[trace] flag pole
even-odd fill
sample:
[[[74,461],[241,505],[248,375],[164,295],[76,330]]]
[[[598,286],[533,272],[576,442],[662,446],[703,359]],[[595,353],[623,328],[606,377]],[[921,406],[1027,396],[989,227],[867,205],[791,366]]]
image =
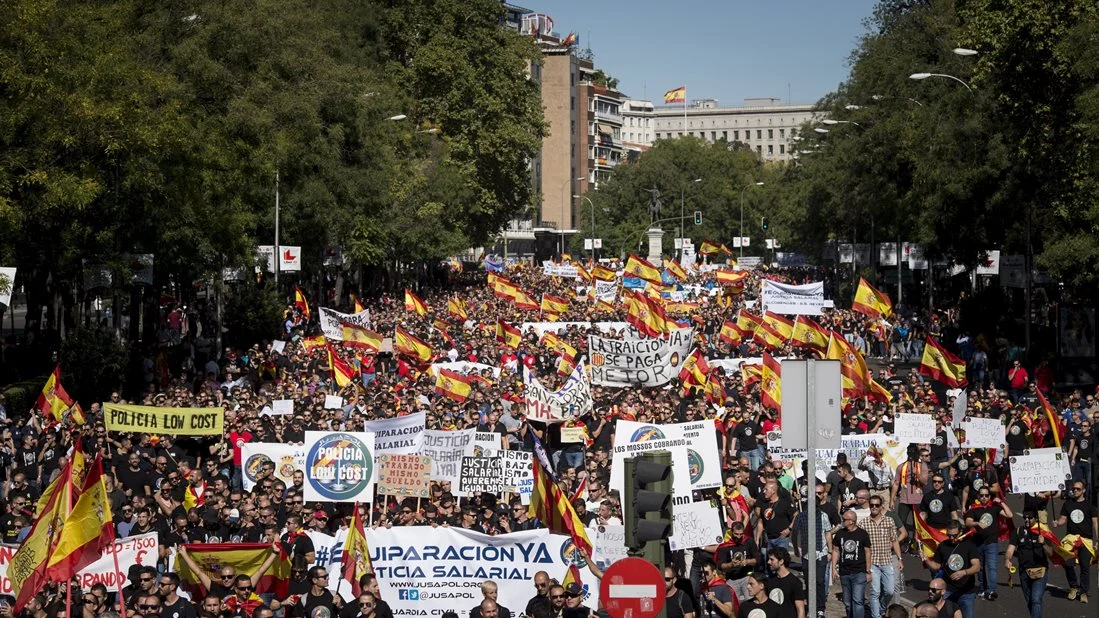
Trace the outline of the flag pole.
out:
[[[117,548],[113,546],[113,540],[111,550],[115,571],[119,605],[119,612],[120,618],[126,618],[126,610],[124,598],[122,590],[122,577],[116,577],[121,574],[121,572],[117,554],[118,554]]]
[[[687,103],[686,88],[684,85],[683,96],[683,130],[685,137],[687,134]],[[681,228],[682,226],[682,219],[681,221]],[[682,236],[682,230],[681,233]]]

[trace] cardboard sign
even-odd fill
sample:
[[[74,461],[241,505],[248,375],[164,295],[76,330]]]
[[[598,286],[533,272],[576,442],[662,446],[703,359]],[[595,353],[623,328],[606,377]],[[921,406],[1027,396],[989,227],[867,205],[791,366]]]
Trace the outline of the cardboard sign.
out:
[[[929,414],[898,413],[896,416],[894,436],[900,444],[905,445],[912,443],[928,443],[934,439],[936,427],[934,417]]]
[[[343,407],[344,402],[343,398],[337,395],[325,395],[324,408],[327,409],[339,409]]]
[[[1026,450],[1022,455],[1009,457],[1011,486],[1011,493],[1027,493],[1047,491],[1064,491],[1072,479],[1067,454],[1058,447],[1052,448]]]
[[[105,402],[103,406],[105,426],[108,431],[137,432],[159,434],[188,435],[220,435],[224,433],[224,411],[222,407],[210,408],[175,408],[135,405],[125,405]]]
[[[382,495],[423,498],[429,497],[430,475],[432,463],[430,457],[416,454],[395,454],[387,453],[378,455],[378,471],[377,492]]]
[[[968,417],[962,422],[962,427],[965,433],[965,439],[962,446],[966,448],[990,448],[1003,449],[1005,444],[1005,428],[999,419],[989,419],[973,417]]]
[[[467,493],[482,492],[500,494],[506,489],[502,474],[502,462],[499,457],[491,456],[462,457],[462,464],[460,486],[462,491]]]
[[[722,542],[723,534],[718,507],[713,506],[708,502],[696,502],[674,506],[672,535],[669,539],[669,547],[672,551],[702,547]]]
[[[584,443],[586,440],[586,428],[582,426],[577,426],[573,427],[561,427],[561,443]]]

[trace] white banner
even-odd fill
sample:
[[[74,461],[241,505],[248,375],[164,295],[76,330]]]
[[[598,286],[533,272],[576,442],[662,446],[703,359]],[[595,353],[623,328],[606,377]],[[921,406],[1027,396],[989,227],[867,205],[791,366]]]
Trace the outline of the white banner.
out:
[[[570,565],[578,564],[585,593],[584,606],[597,608],[599,583],[587,570],[585,561],[568,537],[548,533],[543,529],[492,536],[464,530],[458,527],[395,527],[365,530],[374,570],[378,577],[381,595],[392,608],[394,616],[436,616],[453,609],[464,611],[479,604],[483,597],[479,588],[487,578],[499,583],[497,603],[521,613],[531,595],[530,584],[536,572],[543,571],[562,582]]]
[[[500,368],[490,365],[468,361],[455,361],[451,362],[445,361],[431,364],[431,369],[433,374],[440,369],[444,369],[456,372],[465,375],[475,374],[479,375],[486,370],[491,371],[494,378],[499,378],[501,370]]]
[[[425,430],[423,434],[421,446],[419,454],[430,456],[432,460],[432,469],[431,480],[451,482],[451,491],[455,496],[460,495],[459,484],[460,478],[462,457],[467,454],[471,455],[476,432],[475,428],[457,431]]]
[[[117,590],[120,582],[124,588],[129,586],[128,570],[131,565],[149,566],[156,567],[159,554],[158,535],[155,532],[116,540],[111,548],[107,549],[98,559],[77,573],[80,587],[86,591],[96,584],[103,583],[110,592]],[[16,545],[0,545],[0,594],[12,595],[12,583],[7,574],[11,558],[18,549]],[[119,570],[115,570],[114,553],[117,553]]]
[[[858,462],[872,444],[882,451],[884,462],[894,469],[906,460],[907,445],[899,444],[890,434],[857,434],[841,436],[841,449],[817,449],[816,468],[816,477],[823,482],[835,464],[839,453],[845,453],[852,466],[852,471],[860,480],[869,481],[868,473],[857,468]],[[801,464],[806,458],[806,450],[800,449],[768,448],[771,454],[782,461],[785,469],[798,478],[802,478]]]
[[[692,491],[716,487],[721,485],[720,457],[718,450],[714,421],[710,420],[674,424],[658,425],[618,419],[616,423],[611,458],[611,488],[622,492],[624,480],[624,459],[647,451],[666,450],[672,454],[673,470],[673,491],[678,503],[691,501]]]
[[[263,465],[271,462],[274,466],[274,476],[284,482],[288,488],[292,485],[294,473],[300,471],[304,471],[305,459],[305,451],[304,446],[279,443],[261,443],[253,442],[241,444],[242,479],[244,491],[251,491],[257,481],[257,476]]]
[[[372,502],[376,477],[374,455],[375,441],[373,432],[335,432],[305,431],[304,499],[308,501],[335,502]]]
[[[11,305],[11,299],[17,268],[15,267],[0,267],[0,303],[6,308],[10,309]]]
[[[368,309],[361,312],[353,314],[344,313],[325,307],[319,307],[319,322],[323,333],[326,338],[338,341],[343,341],[341,323],[346,323],[368,329],[370,328],[370,313]]]
[[[762,279],[761,302],[764,310],[787,315],[821,315],[825,306],[823,282],[818,282],[801,285],[790,285]]]
[[[928,443],[934,439],[936,426],[934,418],[931,414],[920,414],[898,413],[895,419],[895,426],[894,435],[898,443],[906,446],[911,443]]]
[[[593,546],[593,559],[600,568],[605,569],[617,560],[628,557],[628,550],[625,544],[625,533],[623,525],[598,525],[593,529],[589,529],[588,534]]]
[[[579,274],[576,266],[568,264],[555,264],[551,262],[543,262],[543,274],[549,276],[555,276],[574,279],[578,278]]]
[[[893,267],[897,266],[898,260],[898,251],[896,243],[879,243],[878,247],[879,255],[879,266],[889,266]]]
[[[556,391],[552,391],[545,387],[524,364],[523,366],[524,402],[527,408],[525,417],[529,420],[547,423],[555,423],[583,416],[593,409],[593,399],[584,368],[584,364],[581,359],[561,388]]]
[[[594,335],[589,337],[589,360],[591,364],[591,383],[595,385],[622,387],[629,386],[662,386],[677,376],[680,365],[686,357],[693,341],[693,328],[673,330],[666,338],[656,339],[629,338],[622,340],[602,338]]]
[[[405,454],[419,454],[422,442],[426,415],[424,411],[393,418],[375,420],[368,420],[364,422],[364,430],[373,433],[375,441],[374,448],[376,453]]]
[[[673,519],[672,536],[668,539],[670,551],[696,548],[723,542],[723,533],[719,510],[708,502],[694,502],[681,505],[676,505],[673,511]]]
[[[1005,428],[999,419],[992,419],[969,417],[962,421],[962,428],[965,434],[963,445],[964,448],[990,448],[1003,449],[1005,444]]]
[[[609,303],[614,303],[617,295],[619,281],[616,279],[612,281],[605,281],[599,280],[595,281],[595,298],[597,300]]]
[[[1059,447],[1035,449],[1026,450],[1023,455],[1009,457],[1011,486],[1011,493],[1029,493],[1047,491],[1064,491],[1072,479],[1067,454]]]
[[[279,245],[279,269],[283,272],[301,271],[301,246],[296,246]]]
[[[499,452],[502,462],[503,469],[502,474],[505,484],[509,486],[509,490],[519,493],[523,505],[529,505],[530,499],[533,489],[532,454],[528,452],[513,450],[505,450]]]

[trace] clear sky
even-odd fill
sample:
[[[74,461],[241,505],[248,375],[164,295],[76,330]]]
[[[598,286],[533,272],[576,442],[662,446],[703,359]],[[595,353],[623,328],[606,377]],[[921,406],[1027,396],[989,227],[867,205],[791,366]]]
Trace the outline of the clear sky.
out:
[[[619,90],[634,99],[648,99],[659,105],[663,92],[685,84],[689,99],[716,98],[723,105],[740,105],[744,98],[773,96],[796,103],[813,103],[835,88],[849,73],[848,57],[865,31],[863,20],[871,15],[875,0],[595,0],[534,0],[512,3],[551,17],[557,33],[577,32],[580,49],[592,48],[596,66],[619,80]]]

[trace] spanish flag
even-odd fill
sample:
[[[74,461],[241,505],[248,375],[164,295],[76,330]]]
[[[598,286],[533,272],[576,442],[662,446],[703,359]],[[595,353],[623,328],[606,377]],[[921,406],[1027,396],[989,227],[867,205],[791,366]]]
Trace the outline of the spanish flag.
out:
[[[66,581],[79,571],[100,558],[106,549],[113,544],[115,537],[114,522],[103,478],[102,459],[98,454],[88,473],[74,507],[64,521],[59,540],[48,561],[47,574],[53,581]]]
[[[755,331],[754,340],[769,349],[779,349],[788,341],[789,337],[784,335],[778,328],[778,320],[771,319],[767,316],[773,315],[768,312],[760,323]],[[792,324],[789,329],[792,333]]]
[[[941,542],[947,539],[946,528],[934,528],[916,511],[913,512],[914,517],[917,543],[923,555],[927,558],[931,558],[935,555],[937,548]]]
[[[564,355],[570,356],[574,358],[577,357],[577,349],[566,342],[553,332],[546,331],[540,340],[540,344],[544,346],[551,351]]]
[[[761,401],[762,405],[780,411],[780,420],[781,418],[781,395],[782,391],[781,382],[781,367],[780,362],[773,358],[766,350],[763,354],[763,360],[761,380]],[[779,423],[781,426],[781,419]]]
[[[429,362],[432,358],[433,354],[431,347],[426,343],[399,326],[396,326],[395,333],[394,347],[398,354],[407,356],[417,360],[423,363]]]
[[[704,255],[712,255],[720,253],[727,255],[731,255],[732,252],[722,243],[715,243],[705,239],[699,249],[698,253]]]
[[[356,504],[343,546],[341,562],[342,568],[341,574],[342,578],[349,583],[351,591],[356,598],[362,593],[359,583],[363,575],[374,573],[369,547],[365,535],[363,523],[359,513],[358,504]]]
[[[572,539],[574,545],[586,555],[590,555],[592,547],[584,526],[552,472],[552,466],[540,440],[531,432],[534,454],[532,458],[533,480],[533,489],[529,509],[529,516],[538,519],[551,533],[566,534]]]
[[[1040,389],[1036,389],[1039,401],[1046,419],[1050,426],[1050,430],[1049,435],[1052,437],[1053,443],[1056,447],[1063,447],[1066,430],[1064,426],[1061,422],[1060,418]]]
[[[726,320],[721,327],[719,334],[719,340],[734,346],[739,345],[741,341],[741,334],[735,322],[731,320]]]
[[[577,364],[576,355],[562,354],[561,355],[558,362],[557,371],[558,375],[565,377],[570,376],[576,368]]]
[[[708,376],[704,391],[706,400],[711,403],[718,406],[724,406],[727,399],[727,394],[723,386],[719,377],[715,372]]]
[[[633,276],[652,283],[658,284],[662,283],[660,270],[655,266],[649,262],[631,253],[627,260],[624,270],[625,274]]]
[[[829,334],[813,319],[800,314],[795,320],[791,338],[791,345],[812,350],[822,357],[827,353]]]
[[[861,278],[852,304],[852,310],[862,313],[870,317],[887,317],[891,314],[892,308],[891,302],[888,296],[884,293],[870,285],[864,278]]]
[[[517,349],[521,342],[521,334],[519,329],[506,323],[503,319],[498,319],[496,329],[496,340],[505,346],[513,349]]]
[[[43,389],[36,401],[36,409],[42,414],[52,416],[55,420],[60,421],[64,412],[73,406],[73,401],[62,386],[60,378],[60,364],[58,363],[53,371],[48,377]]]
[[[300,342],[304,349],[310,351],[313,349],[325,346],[327,342],[326,338],[322,335],[316,335],[318,336],[307,337],[303,337]]]
[[[376,353],[380,349],[383,338],[380,334],[366,328],[345,322],[341,322],[340,327],[343,344],[348,347],[365,349],[370,350]]]
[[[518,287],[504,277],[497,276],[493,284],[493,292],[495,296],[508,300],[514,300],[520,291]]]
[[[409,289],[404,289],[404,303],[406,311],[415,311],[419,316],[423,317],[429,312],[429,308],[423,300],[419,298],[416,294]]]
[[[454,371],[446,369],[438,369],[436,377],[435,392],[459,403],[464,403],[468,398],[472,389],[470,380],[458,373]]]
[[[300,309],[302,314],[307,322],[311,320],[311,311],[305,294],[300,287],[295,286],[295,294],[294,305]]]
[[[584,281],[591,281],[592,275],[580,264],[574,264],[577,270],[577,274],[580,279]]]
[[[664,257],[663,262],[664,268],[674,277],[680,281],[684,281],[689,277],[679,262],[674,259]]]
[[[615,307],[608,302],[600,300],[596,300],[593,305],[591,309],[591,313],[597,313],[601,312],[610,313],[615,313]]]
[[[949,352],[931,337],[927,336],[919,370],[920,374],[936,380],[952,388],[963,388],[967,385],[965,361]]]
[[[685,86],[682,86],[665,92],[663,98],[664,104],[681,103],[686,103],[686,90]]]
[[[360,300],[357,296],[353,294],[352,296],[353,304],[353,309],[354,313],[360,313],[366,310],[365,309]]]
[[[860,352],[858,351],[838,333],[834,331],[830,331],[829,343],[825,358],[839,360],[841,361],[841,377],[843,396],[852,399],[866,395],[869,390],[870,375],[868,367]]]
[[[751,313],[745,310],[738,311],[737,322],[737,328],[740,332],[742,337],[747,338],[754,337],[762,322],[762,318]]]
[[[715,278],[718,283],[725,286],[739,287],[742,289],[748,277],[748,271],[732,271],[724,269],[717,269],[715,272]]]
[[[875,379],[871,378],[868,396],[872,400],[888,404],[892,403],[893,397],[890,391],[880,384]]]
[[[356,371],[347,362],[340,358],[330,344],[326,344],[331,375],[338,387],[343,388],[354,382]]]
[[[468,312],[464,301],[457,297],[453,297],[448,300],[447,308],[450,315],[464,322],[468,319]]]
[[[695,348],[684,361],[677,378],[682,382],[688,382],[701,386],[705,384],[710,373],[711,369],[706,359],[698,348]]]
[[[520,289],[516,294],[513,301],[517,308],[532,311],[539,311],[539,303],[533,300],[533,298],[526,292]]]
[[[541,300],[541,312],[560,315],[568,311],[568,299],[544,293]]]
[[[591,277],[603,281],[614,281],[617,275],[614,271],[601,265],[597,264],[591,268]]]
[[[268,543],[190,543],[184,545],[196,565],[202,566],[211,581],[218,581],[219,572],[222,568],[231,567],[238,573],[256,573],[272,552],[272,545]],[[276,598],[285,598],[288,594],[288,589],[291,567],[289,555],[281,551],[266,573],[260,579],[255,589],[256,593],[273,593]],[[189,567],[185,561],[177,555],[174,566],[181,579],[197,591],[200,598],[206,595],[200,579]]]
[[[27,536],[10,560],[8,575],[16,601],[13,608],[14,613],[20,612],[48,581],[47,572],[49,560],[60,539],[65,520],[72,510],[76,489],[75,484],[82,481],[85,472],[86,462],[78,439],[73,451],[73,455],[55,479],[49,485],[38,501],[37,516]]]
[[[643,294],[634,293],[624,295],[627,312],[626,322],[633,326],[644,335],[655,338],[660,337],[668,331],[667,317],[663,307],[656,301]]]

